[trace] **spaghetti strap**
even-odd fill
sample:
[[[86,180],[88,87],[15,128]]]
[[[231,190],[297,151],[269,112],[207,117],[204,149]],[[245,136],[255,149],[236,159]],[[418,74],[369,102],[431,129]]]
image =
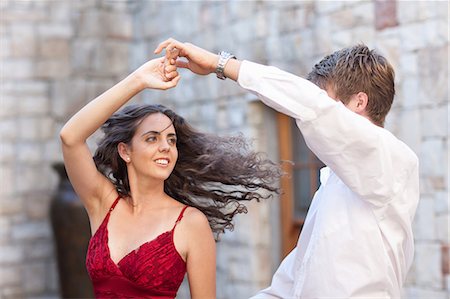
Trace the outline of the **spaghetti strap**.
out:
[[[174,230],[176,226],[181,220],[185,211],[189,206],[186,205],[182,210],[179,215],[175,223],[173,229],[172,227],[172,231]]]
[[[120,198],[120,195],[119,195],[114,202],[110,208],[108,214],[113,211],[113,210],[117,204]]]

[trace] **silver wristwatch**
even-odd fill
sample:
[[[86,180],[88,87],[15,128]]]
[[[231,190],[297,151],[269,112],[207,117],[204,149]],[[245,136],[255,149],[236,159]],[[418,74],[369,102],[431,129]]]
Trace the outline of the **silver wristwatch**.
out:
[[[217,54],[219,55],[219,59],[215,72],[218,78],[225,81],[226,77],[224,74],[224,69],[229,59],[236,59],[236,55],[235,57],[233,54],[223,51],[221,51]]]

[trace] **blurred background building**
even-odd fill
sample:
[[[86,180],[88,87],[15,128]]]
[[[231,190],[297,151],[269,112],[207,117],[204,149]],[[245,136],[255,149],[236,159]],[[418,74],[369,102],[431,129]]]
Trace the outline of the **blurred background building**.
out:
[[[414,223],[416,254],[404,291],[404,298],[450,298],[449,207],[449,5],[448,1],[168,1],[45,0],[24,1],[0,0],[0,242],[0,298],[61,298],[54,241],[48,208],[60,180],[51,165],[62,161],[58,133],[65,121],[82,106],[152,57],[156,44],[169,37],[191,42],[212,51],[229,50],[239,58],[276,66],[299,75],[306,75],[315,63],[325,55],[340,48],[362,42],[386,55],[396,70],[397,95],[385,127],[412,147],[421,160],[421,198]],[[298,132],[292,129],[292,121],[265,106],[230,80],[220,81],[213,76],[197,77],[181,70],[182,79],[177,88],[166,92],[148,91],[136,97],[135,102],[161,103],[172,108],[199,129],[220,134],[233,134],[240,132],[253,139],[255,148],[268,153],[273,160],[291,160],[296,163],[285,169],[292,175],[281,182],[285,192],[282,197],[260,203],[250,203],[248,214],[236,217],[235,231],[224,234],[218,245],[217,270],[218,299],[244,299],[268,285],[283,256],[294,246],[313,191],[317,184],[317,170],[320,164],[306,149]],[[185,285],[177,297],[189,298]],[[89,143],[95,150],[95,136]]]

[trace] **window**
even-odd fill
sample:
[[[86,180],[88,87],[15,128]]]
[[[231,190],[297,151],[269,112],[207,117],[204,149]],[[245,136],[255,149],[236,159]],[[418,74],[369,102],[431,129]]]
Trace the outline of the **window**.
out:
[[[281,180],[282,193],[281,198],[281,219],[282,241],[282,253],[284,257],[295,247],[309,207],[311,203],[312,198],[320,183],[319,178],[319,171],[324,165],[308,148],[294,120],[287,116],[280,113],[278,115],[278,132],[280,148],[280,160],[283,161],[283,170],[287,173]]]

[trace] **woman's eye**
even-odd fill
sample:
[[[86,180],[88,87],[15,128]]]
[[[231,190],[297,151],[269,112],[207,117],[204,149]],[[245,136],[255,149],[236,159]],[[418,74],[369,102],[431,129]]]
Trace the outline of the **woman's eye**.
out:
[[[171,145],[176,145],[177,139],[175,138],[170,138],[169,140],[168,138],[168,143]]]
[[[156,141],[156,137],[152,136],[149,137],[145,140],[148,142],[152,142]]]

